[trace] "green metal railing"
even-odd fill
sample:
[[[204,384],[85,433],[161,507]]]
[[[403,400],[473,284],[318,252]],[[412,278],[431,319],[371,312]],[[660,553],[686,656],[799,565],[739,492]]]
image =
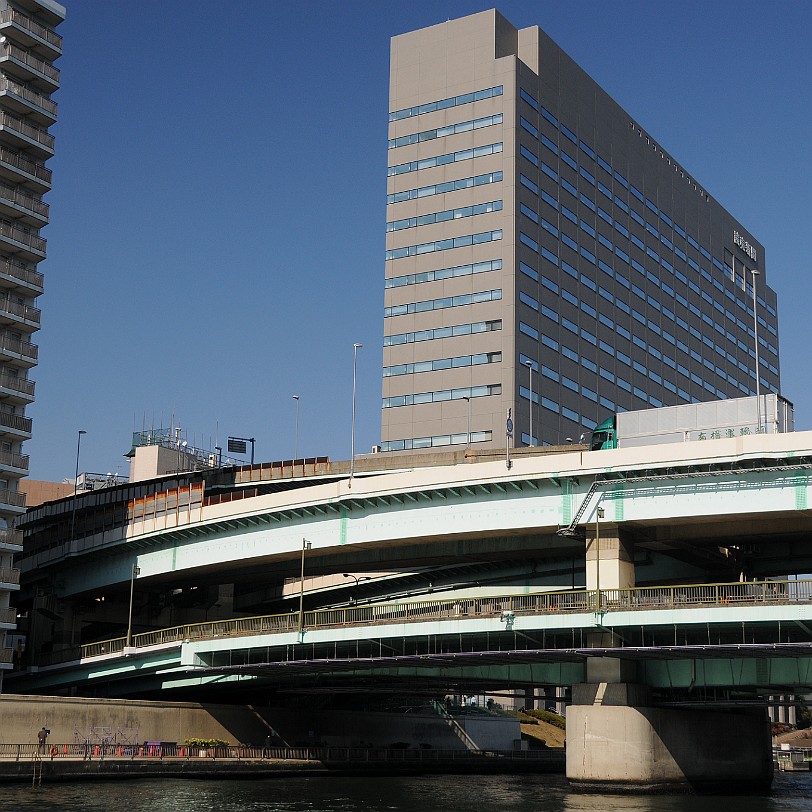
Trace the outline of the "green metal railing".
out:
[[[812,603],[812,580],[792,580],[694,585],[681,585],[600,591],[574,590],[515,595],[468,598],[447,598],[424,601],[390,603],[318,610],[304,612],[302,628],[306,631],[331,628],[436,621],[463,620],[467,618],[502,616],[509,611],[512,615],[579,613],[594,611],[599,606],[602,612],[708,607],[751,606]],[[133,635],[132,648],[146,648],[176,643],[255,635],[298,632],[298,612],[285,614],[249,617],[179,626]],[[40,665],[121,653],[125,650],[126,637],[119,637],[53,653],[39,659]]]

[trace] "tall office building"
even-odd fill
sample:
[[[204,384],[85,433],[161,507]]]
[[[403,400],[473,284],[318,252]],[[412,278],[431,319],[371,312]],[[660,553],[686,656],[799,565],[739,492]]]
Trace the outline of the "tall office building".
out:
[[[494,9],[393,38],[391,53],[382,434],[382,451],[466,445],[504,447],[508,411],[514,422],[514,445],[553,444],[579,438],[615,412],[755,394],[757,370],[761,393],[780,391],[776,295],[767,285],[764,248],[705,188],[538,27],[517,30]],[[757,271],[754,315],[753,270]]]
[[[6,634],[15,628],[15,611],[11,604],[11,594],[19,588],[19,572],[13,568],[13,553],[22,550],[21,533],[13,528],[14,518],[25,512],[25,496],[18,488],[19,480],[28,473],[28,457],[23,454],[22,443],[31,437],[32,423],[25,410],[34,399],[34,383],[29,376],[31,368],[37,364],[37,347],[31,337],[40,327],[40,313],[35,301],[43,291],[43,275],[36,268],[45,257],[46,242],[39,232],[48,223],[49,209],[42,196],[51,188],[51,172],[45,164],[54,153],[54,137],[47,131],[56,120],[57,106],[51,97],[59,86],[59,70],[52,64],[61,54],[61,36],[54,30],[65,18],[65,8],[51,0],[0,0],[0,690],[3,671],[12,666],[12,650],[6,644]]]

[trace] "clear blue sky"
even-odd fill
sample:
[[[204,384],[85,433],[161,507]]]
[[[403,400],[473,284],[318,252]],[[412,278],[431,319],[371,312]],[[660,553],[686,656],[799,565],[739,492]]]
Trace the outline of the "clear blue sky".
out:
[[[293,454],[294,394],[301,396],[299,453],[349,457],[353,341],[365,344],[359,352],[356,449],[366,451],[379,440],[380,420],[389,37],[490,7],[490,3],[447,0],[428,2],[264,2],[260,0],[68,0],[64,39],[56,155],[46,262],[40,353],[32,442],[26,443],[33,478],[59,480],[74,473],[77,429],[84,429],[81,470],[125,472],[132,428],[174,420],[200,445],[214,444],[215,433],[256,436],[258,460],[289,458]],[[812,428],[812,377],[809,373],[809,255],[812,109],[812,3],[729,0],[507,2],[497,6],[516,26],[540,25],[767,247],[767,281],[778,291],[783,393],[795,402],[798,428]]]

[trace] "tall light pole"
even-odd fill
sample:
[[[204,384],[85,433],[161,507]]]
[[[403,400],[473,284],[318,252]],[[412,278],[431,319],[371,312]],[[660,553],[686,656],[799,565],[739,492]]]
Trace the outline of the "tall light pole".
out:
[[[355,427],[356,405],[356,391],[357,369],[357,351],[364,346],[360,343],[353,343],[353,378],[352,401],[351,447],[351,459],[349,483],[351,487],[354,474],[355,454],[354,448],[355,442]]]
[[[82,436],[88,432],[79,429],[78,433],[76,459],[75,470],[74,489],[71,520],[70,540],[71,546],[74,540],[77,495],[79,464],[81,441]]]
[[[529,373],[529,392],[530,396],[529,398],[530,416],[529,427],[530,431],[529,438],[529,444],[532,448],[535,445],[533,435],[533,389],[532,382],[533,362],[529,359],[524,362],[528,369]]]
[[[131,576],[128,618],[128,624],[126,640],[126,647],[130,649],[132,642],[132,622],[133,608],[134,586],[134,581],[140,574],[140,568],[133,562],[131,572]]]
[[[600,537],[599,532],[600,519],[604,517],[604,509],[597,506],[596,513],[596,593],[596,614],[601,611],[600,573]]]
[[[298,449],[299,427],[299,395],[293,395],[292,397],[295,402],[295,438],[294,453],[293,458],[295,461],[298,457]]]
[[[755,268],[751,270],[752,276],[753,301],[754,317],[755,360],[756,387],[757,407],[757,418],[758,422],[757,433],[761,433],[761,414],[759,360],[758,331],[757,306],[757,300],[756,283],[759,272]]]
[[[466,396],[462,398],[467,402],[467,440],[466,447],[470,450],[471,444],[471,396]]]
[[[304,586],[305,552],[313,547],[311,542],[303,538],[302,541],[301,564],[300,583],[300,594],[298,620],[298,634],[299,642],[303,642],[304,632],[303,602]]]

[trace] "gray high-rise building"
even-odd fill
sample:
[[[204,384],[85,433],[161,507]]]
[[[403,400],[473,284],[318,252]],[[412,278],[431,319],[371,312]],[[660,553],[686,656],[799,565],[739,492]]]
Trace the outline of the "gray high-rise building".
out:
[[[13,554],[22,549],[21,533],[12,527],[15,517],[25,512],[25,496],[18,488],[19,480],[28,473],[28,457],[23,454],[22,443],[31,437],[31,418],[26,416],[26,409],[34,400],[34,383],[29,370],[37,364],[38,349],[31,339],[40,326],[40,312],[35,301],[43,291],[43,275],[36,268],[45,257],[46,242],[39,232],[48,223],[49,209],[42,196],[51,188],[51,172],[45,164],[54,153],[54,139],[48,128],[56,121],[57,107],[51,96],[59,88],[59,70],[52,64],[61,54],[62,39],[55,29],[65,18],[65,8],[50,0],[0,0],[0,689],[4,670],[12,667],[12,650],[6,643],[7,632],[15,628],[16,617],[10,595],[19,588],[19,572],[13,566]]]
[[[538,27],[517,30],[494,9],[393,38],[391,49],[382,437],[383,452],[459,445],[504,446],[508,411],[514,420],[514,445],[542,445],[577,440],[614,412],[780,391],[776,295],[767,285],[764,248],[705,188]]]

